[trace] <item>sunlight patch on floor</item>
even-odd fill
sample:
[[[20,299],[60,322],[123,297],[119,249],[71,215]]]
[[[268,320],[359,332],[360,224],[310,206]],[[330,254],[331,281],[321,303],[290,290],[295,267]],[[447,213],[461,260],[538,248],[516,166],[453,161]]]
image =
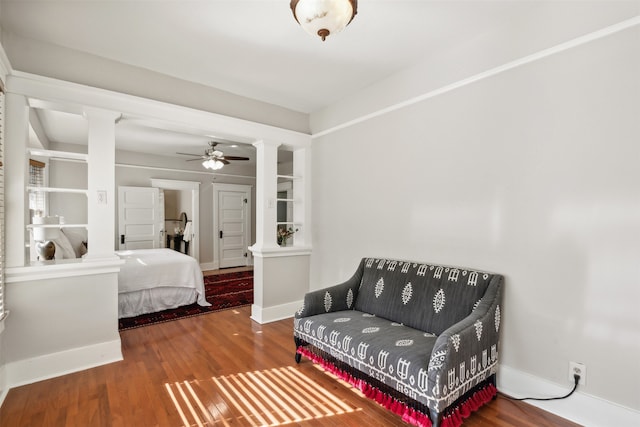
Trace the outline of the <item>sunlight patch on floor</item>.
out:
[[[283,367],[266,370],[242,373],[211,378],[211,380],[200,380],[166,383],[165,387],[182,421],[184,426],[240,425],[257,426],[278,426],[354,412],[362,410],[345,402],[293,367]]]

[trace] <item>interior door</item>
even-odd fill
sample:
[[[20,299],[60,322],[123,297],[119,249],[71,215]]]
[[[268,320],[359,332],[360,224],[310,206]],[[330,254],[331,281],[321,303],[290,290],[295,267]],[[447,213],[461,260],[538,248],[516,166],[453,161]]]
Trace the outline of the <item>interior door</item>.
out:
[[[248,204],[247,203],[249,195],[244,191],[218,191],[218,211],[219,265],[222,268],[247,265],[247,249],[249,237],[247,227]]]
[[[118,191],[118,216],[119,250],[136,249],[147,249],[163,247],[164,233],[164,205],[161,201],[159,188],[143,187],[135,187],[119,186]]]

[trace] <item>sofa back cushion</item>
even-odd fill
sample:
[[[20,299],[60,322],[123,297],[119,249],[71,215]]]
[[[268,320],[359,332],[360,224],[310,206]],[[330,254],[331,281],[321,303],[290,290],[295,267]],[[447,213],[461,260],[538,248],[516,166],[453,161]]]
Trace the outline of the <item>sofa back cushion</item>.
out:
[[[491,280],[501,280],[501,276],[462,268],[384,259],[367,258],[363,264],[364,270],[359,292],[354,306],[356,310],[362,311],[418,329],[438,335],[451,326],[469,315],[484,294]]]

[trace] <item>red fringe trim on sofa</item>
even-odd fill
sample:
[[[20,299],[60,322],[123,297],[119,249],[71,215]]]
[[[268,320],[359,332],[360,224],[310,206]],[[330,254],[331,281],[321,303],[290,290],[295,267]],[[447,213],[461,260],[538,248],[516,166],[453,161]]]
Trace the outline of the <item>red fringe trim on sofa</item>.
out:
[[[462,425],[464,420],[481,407],[492,400],[497,394],[497,390],[494,384],[489,383],[485,386],[477,390],[469,397],[455,406],[451,407],[446,410],[446,416],[442,418],[441,427],[458,427]]]
[[[358,389],[368,398],[374,400],[379,404],[394,413],[402,417],[402,420],[413,425],[421,427],[431,427],[432,423],[428,416],[412,408],[374,387],[365,381],[354,377],[348,373],[339,369],[333,364],[303,347],[298,347],[297,352],[319,365],[324,369]]]
[[[301,354],[327,371],[361,391],[366,397],[375,401],[382,406],[401,417],[404,422],[420,427],[431,427],[432,423],[428,415],[418,411],[395,399],[391,396],[372,386],[365,381],[354,377],[318,355],[301,346],[297,348],[297,353]],[[459,427],[469,415],[491,400],[497,394],[497,390],[493,384],[489,384],[475,392],[468,398],[454,407],[447,408],[446,413],[441,422],[441,427]]]

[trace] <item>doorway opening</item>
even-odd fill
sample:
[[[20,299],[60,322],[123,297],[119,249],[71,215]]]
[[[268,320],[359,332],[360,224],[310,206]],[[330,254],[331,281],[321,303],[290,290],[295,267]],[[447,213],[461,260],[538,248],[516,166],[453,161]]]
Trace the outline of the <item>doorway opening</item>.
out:
[[[151,187],[161,189],[164,209],[164,233],[162,247],[168,247],[187,254],[199,261],[199,190],[200,182],[192,181],[183,181],[163,179],[151,179]]]

